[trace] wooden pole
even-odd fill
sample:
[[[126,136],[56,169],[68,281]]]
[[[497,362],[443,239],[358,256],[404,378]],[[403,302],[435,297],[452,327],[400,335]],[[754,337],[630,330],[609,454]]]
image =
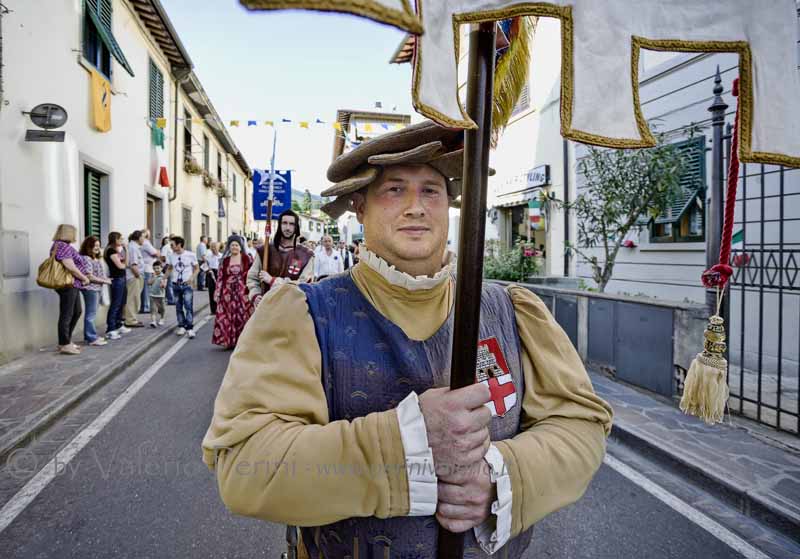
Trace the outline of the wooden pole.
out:
[[[480,313],[488,176],[495,52],[495,22],[486,22],[471,30],[467,92],[467,112],[479,128],[465,132],[465,147],[456,289],[453,343],[450,384],[451,390],[471,385],[475,382],[475,373]],[[463,535],[452,533],[439,527],[437,555],[439,559],[461,559],[463,554]]]
[[[265,239],[262,262],[262,271],[268,271],[269,259],[269,248],[272,225],[272,214],[274,194],[275,154],[276,156],[277,133],[277,129],[273,127],[273,147],[271,161],[269,189],[267,207],[267,218],[265,230]]]

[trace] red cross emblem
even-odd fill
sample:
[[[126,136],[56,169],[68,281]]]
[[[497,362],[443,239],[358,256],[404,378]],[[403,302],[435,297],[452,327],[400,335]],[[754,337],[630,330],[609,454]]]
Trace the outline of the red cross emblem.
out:
[[[510,374],[497,378],[489,378],[488,385],[490,389],[492,402],[494,404],[496,415],[504,416],[507,411],[506,404],[506,397],[513,395],[513,401],[516,402],[516,391]],[[501,384],[499,379],[507,378],[506,382]],[[513,407],[513,403],[510,405]]]
[[[302,262],[298,259],[293,259],[291,264],[288,268],[288,272],[290,276],[294,276],[300,274],[302,270],[300,266]]]
[[[517,399],[516,390],[507,363],[496,338],[492,337],[478,342],[478,353],[476,365],[476,381],[484,383],[489,387],[491,395],[491,401],[486,404],[491,411],[493,416],[504,416],[516,403]]]

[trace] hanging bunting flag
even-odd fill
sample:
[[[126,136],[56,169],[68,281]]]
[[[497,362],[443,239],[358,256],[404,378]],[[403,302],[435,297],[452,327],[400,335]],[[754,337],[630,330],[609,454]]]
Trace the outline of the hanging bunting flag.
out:
[[[282,118],[281,122],[286,123],[290,123],[293,121],[291,120],[286,118]]]
[[[165,129],[167,124],[167,119],[163,117],[160,117],[155,119],[155,123],[157,127],[161,129]]]
[[[316,120],[316,124],[324,124],[326,123],[318,118]]]
[[[274,127],[274,121],[269,120],[264,122],[266,126]]]
[[[333,124],[333,128],[336,130],[341,132],[342,130],[342,124],[339,122],[334,122]]]
[[[368,123],[364,125],[364,131],[367,132],[372,132],[373,130],[373,125]]]
[[[257,121],[253,120],[248,120],[247,125],[250,126],[257,126]]]
[[[303,121],[299,122],[300,129],[301,128],[309,129],[309,122],[305,121]]]
[[[192,123],[197,124],[202,124],[204,121],[204,119],[202,118],[195,117],[191,119]]]
[[[395,125],[395,129],[402,129],[406,126],[404,124],[400,123],[399,123]]]
[[[240,123],[240,121],[238,120],[234,120],[230,121],[230,126],[233,127],[239,127]]]
[[[384,130],[389,130],[389,125],[385,123],[382,123],[381,126]]]

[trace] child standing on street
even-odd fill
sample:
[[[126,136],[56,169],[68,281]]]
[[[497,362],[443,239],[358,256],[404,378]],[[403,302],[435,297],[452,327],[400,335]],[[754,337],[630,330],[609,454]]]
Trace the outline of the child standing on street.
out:
[[[151,320],[150,327],[155,328],[164,324],[165,312],[165,291],[167,283],[166,277],[162,271],[162,264],[158,261],[153,261],[153,276],[148,280],[150,301],[150,308]]]

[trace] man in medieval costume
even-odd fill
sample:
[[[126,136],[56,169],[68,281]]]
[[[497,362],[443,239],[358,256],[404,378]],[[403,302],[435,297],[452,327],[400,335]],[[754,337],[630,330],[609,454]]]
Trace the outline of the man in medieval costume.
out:
[[[247,284],[249,296],[254,305],[257,306],[265,293],[276,288],[286,280],[305,282],[313,279],[313,252],[298,242],[300,234],[300,222],[299,217],[293,210],[289,209],[281,213],[278,219],[278,227],[272,243],[267,242],[257,249],[257,254],[247,276]],[[262,263],[265,249],[269,250],[268,270],[264,271]]]
[[[223,502],[235,513],[302,527],[302,539],[311,557],[436,557],[438,523],[452,532],[464,533],[464,556],[481,557],[503,550],[503,557],[521,557],[530,540],[532,526],[548,514],[579,499],[602,462],[612,418],[611,408],[596,395],[576,350],[541,300],[522,286],[483,285],[475,384],[456,390],[449,389],[454,297],[454,262],[446,252],[449,206],[460,193],[464,133],[425,122],[378,137],[339,157],[327,171],[334,186],[322,195],[338,197],[324,209],[334,217],[349,208],[363,225],[365,242],[359,263],[349,271],[314,284],[285,283],[271,290],[242,334],[217,397],[212,421],[203,442],[204,460],[216,473]]]

